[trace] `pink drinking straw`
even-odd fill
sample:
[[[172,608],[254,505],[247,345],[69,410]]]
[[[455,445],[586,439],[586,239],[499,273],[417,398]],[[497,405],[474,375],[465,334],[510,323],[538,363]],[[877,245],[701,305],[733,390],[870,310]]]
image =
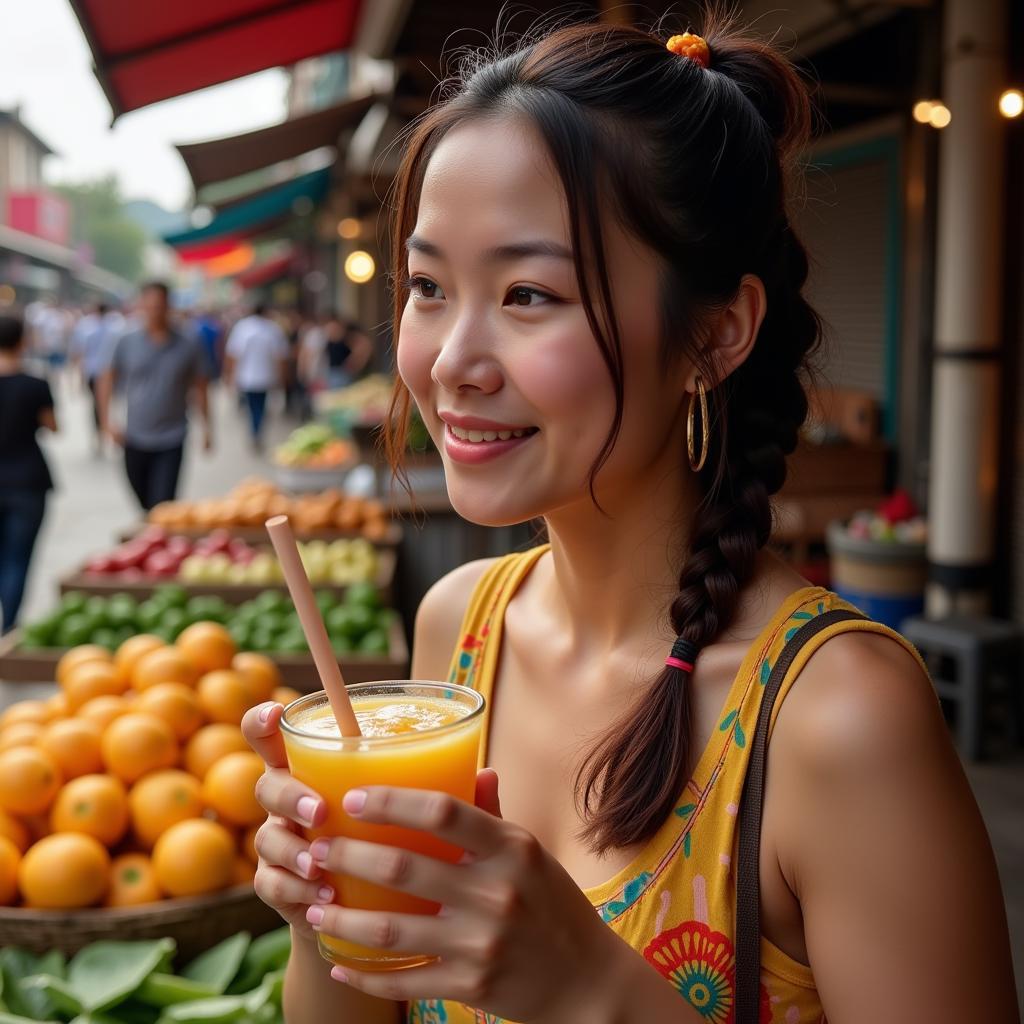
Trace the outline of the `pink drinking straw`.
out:
[[[279,515],[268,520],[265,525],[281,566],[286,583],[318,672],[342,736],[360,736],[361,732],[345,687],[343,678],[332,648],[306,572],[300,558],[297,545],[287,515]]]

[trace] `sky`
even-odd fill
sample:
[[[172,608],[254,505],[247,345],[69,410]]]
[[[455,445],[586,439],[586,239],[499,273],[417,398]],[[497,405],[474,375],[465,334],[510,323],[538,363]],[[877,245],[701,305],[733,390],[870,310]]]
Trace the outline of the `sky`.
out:
[[[68,0],[0,0],[3,52],[0,62],[0,109],[8,110],[21,103],[21,120],[57,154],[44,160],[44,176],[49,183],[86,180],[116,172],[126,199],[150,199],[173,211],[189,206],[192,185],[174,144],[232,135],[281,121],[285,115],[286,74],[280,69],[273,69],[125,114],[111,129],[111,111],[92,69],[92,56]]]

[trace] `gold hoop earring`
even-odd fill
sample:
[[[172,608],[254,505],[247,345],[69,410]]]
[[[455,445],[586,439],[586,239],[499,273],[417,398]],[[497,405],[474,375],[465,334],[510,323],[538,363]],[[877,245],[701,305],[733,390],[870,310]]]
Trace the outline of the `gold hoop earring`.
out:
[[[707,458],[709,447],[709,418],[706,391],[701,377],[697,375],[695,385],[695,391],[690,400],[687,422],[687,447],[690,467],[695,472],[699,472],[704,466]],[[701,421],[701,444],[699,460],[696,455],[695,424],[695,412],[698,399],[699,398]]]

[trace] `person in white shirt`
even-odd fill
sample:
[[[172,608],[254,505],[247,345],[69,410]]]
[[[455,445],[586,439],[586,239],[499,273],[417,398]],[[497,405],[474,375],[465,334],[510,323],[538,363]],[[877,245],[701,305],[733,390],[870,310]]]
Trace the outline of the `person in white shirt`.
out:
[[[224,377],[228,385],[233,384],[245,396],[249,412],[253,448],[258,451],[262,449],[262,428],[268,392],[284,383],[288,356],[288,343],[283,331],[267,314],[266,305],[258,304],[251,315],[243,318],[236,323],[227,340],[225,355]]]

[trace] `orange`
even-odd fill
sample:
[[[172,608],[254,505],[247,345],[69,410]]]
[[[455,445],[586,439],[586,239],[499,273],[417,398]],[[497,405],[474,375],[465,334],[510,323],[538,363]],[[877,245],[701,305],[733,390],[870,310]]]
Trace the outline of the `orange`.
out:
[[[0,905],[9,906],[16,901],[18,894],[18,870],[22,856],[21,850],[6,836],[0,836]]]
[[[72,668],[67,675],[63,684],[68,707],[72,714],[88,701],[102,695],[116,695],[122,693],[125,687],[112,663],[92,661]]]
[[[256,850],[255,843],[255,837],[261,823],[255,824],[246,829],[241,839],[240,846],[243,855],[251,861],[254,865],[258,864],[259,856]]]
[[[266,812],[256,800],[255,785],[264,772],[264,763],[261,757],[252,751],[227,754],[211,766],[205,776],[202,786],[203,799],[221,818],[233,825],[246,827],[262,823],[266,818]]]
[[[100,748],[102,730],[97,724],[84,719],[70,718],[57,721],[47,726],[35,744],[51,755],[58,765],[64,778],[69,779],[102,771],[103,765]]]
[[[34,745],[47,726],[37,722],[21,721],[6,727],[0,735],[0,751],[20,746]]]
[[[58,765],[47,752],[32,746],[23,746],[7,750],[0,754],[0,808],[17,815],[32,815],[41,814],[49,808],[63,781]]]
[[[230,666],[242,674],[250,688],[250,706],[270,700],[275,689],[282,686],[282,680],[277,666],[272,659],[263,654],[252,652],[244,652],[236,655]]]
[[[73,832],[87,834],[109,847],[116,845],[123,837],[128,827],[129,817],[128,795],[123,783],[113,776],[104,774],[83,775],[66,784],[57,795],[50,817],[50,823],[54,833]]]
[[[203,621],[187,627],[177,638],[176,645],[183,654],[203,673],[230,667],[237,649],[233,638],[227,629],[219,623]]]
[[[236,856],[234,860],[232,875],[232,884],[238,885],[247,884],[251,885],[255,877],[256,867],[253,863],[243,856]]]
[[[5,709],[0,718],[0,728],[5,730],[11,726],[24,723],[33,723],[43,725],[49,722],[52,715],[44,700],[22,700],[14,703]]]
[[[135,667],[139,660],[146,654],[165,646],[165,642],[158,636],[143,633],[130,637],[118,647],[113,660],[119,674],[126,686],[131,684]]]
[[[234,670],[220,670],[206,673],[200,680],[198,686],[198,694],[201,706],[209,719],[214,722],[239,724],[246,711],[252,706],[250,702],[250,688],[244,676]]]
[[[66,697],[61,691],[46,700],[45,703],[50,712],[50,722],[67,717],[71,714]]]
[[[190,687],[180,683],[161,683],[140,692],[132,707],[134,711],[146,711],[166,721],[171,727],[180,741],[186,740],[204,724],[206,720],[196,692]]]
[[[177,763],[178,747],[174,732],[165,721],[151,714],[132,711],[114,720],[103,734],[101,742],[102,757],[107,770],[125,782],[131,784],[148,772],[171,767]]]
[[[214,723],[203,727],[196,732],[187,743],[184,755],[184,761],[186,769],[198,778],[203,779],[212,764],[229,753],[251,750],[238,726],[224,723]]]
[[[0,810],[0,834],[13,842],[22,853],[27,849],[31,841],[30,835],[26,825],[12,815],[5,811]]]
[[[151,773],[138,781],[129,792],[129,803],[134,834],[143,846],[151,848],[162,834],[171,826],[182,820],[201,817],[204,809],[200,782],[193,776],[181,770],[166,770]]]
[[[112,660],[110,652],[105,648],[93,644],[88,645],[81,645],[71,649],[64,654],[57,663],[55,677],[57,683],[63,686],[66,676],[71,669],[87,662],[96,661],[110,663]]]
[[[277,686],[272,693],[270,699],[276,702],[286,706],[290,703],[300,698],[302,694],[294,688],[286,686]]]
[[[126,853],[114,858],[111,865],[111,882],[104,904],[109,907],[122,906],[131,906],[158,901],[163,898],[149,856],[142,853]]]
[[[18,874],[20,890],[29,906],[45,908],[80,908],[95,904],[103,897],[109,885],[110,869],[110,857],[103,845],[92,836],[70,832],[50,835],[40,840],[22,858]]]
[[[20,816],[20,820],[29,831],[29,848],[35,843],[46,836],[52,834],[53,830],[49,812],[35,815]]]
[[[132,676],[132,686],[137,690],[143,690],[160,683],[169,682],[176,682],[191,686],[195,685],[201,673],[199,669],[187,658],[181,650],[173,646],[165,646],[142,655],[135,665]]]
[[[76,713],[76,717],[94,722],[103,731],[116,718],[128,712],[130,703],[126,700],[126,695],[112,695],[108,694],[93,698],[81,706]]]
[[[185,820],[173,825],[157,840],[152,857],[153,867],[158,883],[163,890],[173,896],[190,896],[215,891],[230,884],[233,876],[236,856],[234,840],[230,832],[220,824],[203,818]]]

